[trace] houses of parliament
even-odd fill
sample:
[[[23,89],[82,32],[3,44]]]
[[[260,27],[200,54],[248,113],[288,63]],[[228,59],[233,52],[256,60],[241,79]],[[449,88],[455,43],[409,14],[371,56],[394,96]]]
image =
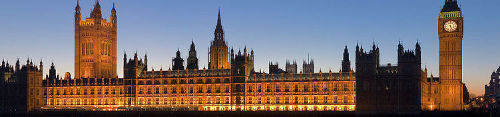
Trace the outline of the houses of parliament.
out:
[[[344,49],[341,71],[315,71],[313,60],[303,61],[303,71],[298,71],[296,62],[286,62],[286,70],[279,69],[278,64],[270,63],[268,73],[256,72],[254,66],[254,58],[255,54],[253,50],[236,50],[228,48],[227,41],[224,37],[224,33],[220,11],[215,28],[213,40],[210,44],[209,53],[208,68],[199,68],[195,42],[191,43],[186,63],[179,50],[172,60],[172,68],[164,69],[148,69],[148,55],[140,56],[136,53],[130,54],[124,53],[123,60],[123,78],[118,78],[117,72],[117,12],[113,4],[109,21],[102,17],[100,4],[97,0],[89,18],[82,19],[78,1],[75,10],[75,77],[68,73],[61,77],[57,75],[55,67],[52,62],[48,75],[44,79],[43,62],[34,65],[33,60],[29,60],[23,65],[18,61],[13,65],[3,61],[0,67],[0,111],[6,112],[19,111],[49,111],[66,110],[107,111],[139,111],[143,110],[166,111],[356,111],[379,112],[412,112],[436,110],[443,111],[459,111],[463,109],[462,94],[461,46],[463,34],[463,18],[456,0],[446,0],[438,21],[440,50],[439,48],[440,77],[428,77],[427,69],[422,69],[421,62],[421,47],[417,41],[414,51],[405,49],[401,43],[397,46],[398,64],[380,64],[380,48],[374,44],[371,48],[364,48],[356,45],[355,64],[352,68],[347,45]]]

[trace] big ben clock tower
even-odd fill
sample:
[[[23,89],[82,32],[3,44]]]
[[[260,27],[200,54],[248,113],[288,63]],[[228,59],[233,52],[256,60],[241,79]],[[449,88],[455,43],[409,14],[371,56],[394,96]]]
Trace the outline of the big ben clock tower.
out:
[[[440,97],[438,105],[439,110],[446,111],[459,111],[463,109],[463,99],[462,66],[462,50],[463,28],[463,20],[462,13],[457,3],[457,0],[446,0],[445,4],[440,13],[440,16],[438,22],[439,44],[439,75],[441,83],[440,92]]]

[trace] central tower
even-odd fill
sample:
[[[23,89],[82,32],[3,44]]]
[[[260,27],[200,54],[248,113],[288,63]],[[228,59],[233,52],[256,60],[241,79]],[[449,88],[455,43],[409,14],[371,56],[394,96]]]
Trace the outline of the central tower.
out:
[[[463,29],[463,20],[462,13],[457,3],[457,0],[446,0],[445,4],[443,8],[440,13],[440,16],[438,22],[439,44],[439,75],[441,82],[440,94],[441,94],[440,100],[439,109],[443,111],[459,111],[463,109],[463,103],[462,62],[462,51]]]
[[[210,49],[209,52],[209,69],[228,69],[230,68],[228,52],[228,47],[224,39],[224,32],[221,23],[220,10],[219,10],[217,23],[216,28],[214,32],[214,39],[211,43]]]
[[[113,7],[111,11],[110,21],[108,22],[106,19],[102,18],[101,7],[97,0],[92,11],[89,18],[82,20],[81,17],[80,7],[78,1],[75,10],[75,78],[113,78],[117,77],[116,71],[117,51],[116,53],[117,43],[117,18],[116,11],[113,3]]]

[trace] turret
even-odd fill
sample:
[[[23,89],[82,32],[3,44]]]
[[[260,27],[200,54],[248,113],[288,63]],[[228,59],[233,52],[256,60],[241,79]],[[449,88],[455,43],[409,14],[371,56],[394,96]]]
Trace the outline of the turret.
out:
[[[172,65],[172,70],[184,70],[183,62],[185,61],[181,58],[181,54],[179,49],[176,53],[176,56],[173,60],[172,58],[173,67]]]
[[[54,63],[52,63],[50,68],[49,71],[49,76],[48,77],[49,81],[52,80],[56,79],[56,71]]]
[[[254,53],[253,48],[250,53],[250,58],[249,58],[252,63],[254,62]]]
[[[245,45],[244,50],[244,56],[247,56],[247,49]]]
[[[115,8],[115,4],[113,2],[113,7],[111,11],[111,14],[110,18],[111,22],[115,28],[117,25],[116,26],[117,22],[117,17]]]
[[[79,25],[79,23],[81,20],[81,9],[79,5],[79,0],[77,0],[77,6],[75,8],[75,25]]]
[[[19,59],[17,59],[15,67],[15,71],[20,71],[20,64]]]
[[[147,54],[145,54],[144,59],[144,63],[146,67],[147,70],[148,61],[148,57]]]
[[[127,62],[127,56],[125,51],[124,53],[124,57],[123,60],[125,66]]]
[[[189,53],[189,55],[187,61],[187,69],[198,69],[198,60],[196,52],[195,47],[194,41],[193,40],[190,46]]]
[[[39,64],[39,69],[42,74],[43,72],[43,64],[42,59]],[[42,75],[42,77],[43,77],[43,76]]]
[[[421,50],[420,43],[417,41],[415,50],[416,54],[417,57],[420,58],[421,58]]]
[[[215,39],[213,40],[219,40],[223,41],[224,39],[224,34],[221,22],[220,10],[219,8],[217,23],[216,28],[214,32],[215,36]]]
[[[344,53],[343,53],[342,68],[342,72],[350,72],[350,63],[351,65],[349,58],[349,54],[347,46],[345,46]]]
[[[138,61],[137,51],[134,55],[134,61],[138,62],[136,61]]]
[[[399,42],[398,47],[398,58],[402,58],[400,57],[402,56],[404,52],[404,48],[402,44],[400,43],[402,42]]]
[[[230,55],[233,60],[234,58],[234,51],[231,47],[231,51]]]
[[[359,46],[360,45],[356,44],[356,53],[355,51],[356,59],[359,54]]]

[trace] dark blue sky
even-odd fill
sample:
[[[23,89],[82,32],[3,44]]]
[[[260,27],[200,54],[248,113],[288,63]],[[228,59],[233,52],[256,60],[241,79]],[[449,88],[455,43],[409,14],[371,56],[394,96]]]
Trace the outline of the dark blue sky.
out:
[[[133,0],[101,0],[103,16],[109,19],[110,9],[115,1],[118,17],[118,72],[122,76],[122,59],[124,50],[130,55],[137,50],[141,55],[148,52],[149,60],[149,66],[156,69],[169,67],[177,49],[181,50],[182,56],[186,57],[189,45],[193,39],[196,44],[201,67],[207,66],[207,50],[215,28],[218,8],[222,8],[222,22],[229,46],[237,49],[246,46],[250,49],[254,49],[256,54],[255,66],[257,71],[261,70],[267,72],[267,66],[269,61],[279,62],[280,66],[284,67],[285,60],[296,60],[300,65],[308,54],[315,60],[316,71],[339,71],[344,44],[348,46],[350,50],[352,64],[354,65],[354,48],[357,42],[365,47],[371,47],[373,41],[381,47],[381,63],[396,63],[396,52],[398,40],[402,42],[406,48],[413,49],[417,40],[421,42],[423,53],[422,66],[427,66],[430,72],[438,75],[438,48],[437,19],[444,0],[328,0],[191,0],[149,0],[145,1]],[[62,75],[66,72],[74,73],[74,8],[77,1],[69,0],[7,0],[0,3],[0,56],[12,63],[17,58],[21,58],[24,62],[28,56],[37,61],[43,59],[46,67],[51,61],[55,62],[58,73]],[[500,2],[495,0],[458,0],[464,14],[463,67],[463,78],[470,91],[475,94],[483,94],[484,84],[488,83],[490,73],[500,65],[500,56],[498,47],[500,34],[500,17],[497,6]],[[88,17],[95,0],[80,0],[83,17]]]

